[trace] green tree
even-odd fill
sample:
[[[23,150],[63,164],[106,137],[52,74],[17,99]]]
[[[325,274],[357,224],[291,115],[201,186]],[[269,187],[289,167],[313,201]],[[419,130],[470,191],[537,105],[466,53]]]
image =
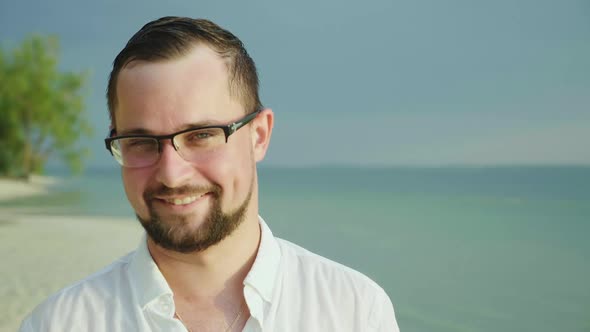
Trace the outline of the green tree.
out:
[[[90,136],[92,132],[90,124],[86,118],[83,91],[87,78],[87,73],[61,72],[58,68],[59,46],[57,37],[30,36],[11,52],[0,49],[0,145],[0,175],[9,176],[28,176],[34,173],[41,173],[49,157],[53,156],[61,159],[74,172],[81,171],[84,159],[88,154],[88,150],[80,146],[80,139],[84,136]]]

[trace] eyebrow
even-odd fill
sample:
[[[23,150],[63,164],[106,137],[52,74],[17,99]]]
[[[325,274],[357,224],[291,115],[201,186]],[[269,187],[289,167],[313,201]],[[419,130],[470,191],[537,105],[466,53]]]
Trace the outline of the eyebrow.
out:
[[[156,134],[152,131],[148,129],[142,128],[134,128],[130,129],[121,131],[115,131],[118,136],[138,135],[159,136],[164,135],[168,134]],[[203,121],[201,122],[193,123],[184,125],[173,132],[174,133],[193,128],[197,129],[198,128],[212,126],[224,126],[228,124],[221,124],[216,122],[210,121]]]

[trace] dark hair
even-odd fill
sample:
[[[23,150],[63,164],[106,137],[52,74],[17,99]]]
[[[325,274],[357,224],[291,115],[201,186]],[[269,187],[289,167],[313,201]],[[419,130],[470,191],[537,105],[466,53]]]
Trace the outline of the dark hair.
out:
[[[111,119],[114,126],[114,117],[117,101],[116,86],[119,73],[127,64],[134,60],[155,61],[175,59],[188,53],[195,45],[202,43],[208,46],[227,62],[229,89],[230,95],[239,99],[244,107],[247,114],[262,108],[258,92],[259,81],[255,65],[242,43],[236,36],[209,20],[180,17],[164,17],[148,23],[133,35],[121,52],[115,58],[109,79],[107,91],[108,106]]]

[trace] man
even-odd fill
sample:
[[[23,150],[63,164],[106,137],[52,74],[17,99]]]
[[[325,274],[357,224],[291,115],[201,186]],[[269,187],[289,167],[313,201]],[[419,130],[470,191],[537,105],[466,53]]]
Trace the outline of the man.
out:
[[[107,93],[112,129],[106,141],[107,148],[122,166],[122,178],[127,196],[147,234],[138,249],[94,275],[55,294],[35,309],[23,322],[20,331],[376,331],[398,331],[392,305],[384,290],[362,274],[309,252],[289,242],[275,238],[258,213],[258,181],[255,163],[263,159],[270,141],[274,116],[270,109],[262,107],[258,94],[258,80],[254,63],[237,37],[209,21],[172,17],[166,17],[149,23],[133,36],[114,61]]]

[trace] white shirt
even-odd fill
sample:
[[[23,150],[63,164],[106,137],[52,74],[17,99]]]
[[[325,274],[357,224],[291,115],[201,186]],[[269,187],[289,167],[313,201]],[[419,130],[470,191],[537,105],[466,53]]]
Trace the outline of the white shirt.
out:
[[[356,271],[308,251],[287,241],[275,238],[264,221],[260,217],[261,239],[255,262],[244,281],[244,296],[251,315],[242,331],[248,332],[261,331],[316,331],[321,332],[366,331],[399,332],[391,302],[384,290],[367,277]],[[19,331],[48,331],[52,332],[81,331],[126,332],[133,331],[187,331],[181,322],[173,317],[175,310],[172,291],[149,253],[145,238],[136,250],[121,258],[97,273],[53,295],[38,306],[23,321]]]

